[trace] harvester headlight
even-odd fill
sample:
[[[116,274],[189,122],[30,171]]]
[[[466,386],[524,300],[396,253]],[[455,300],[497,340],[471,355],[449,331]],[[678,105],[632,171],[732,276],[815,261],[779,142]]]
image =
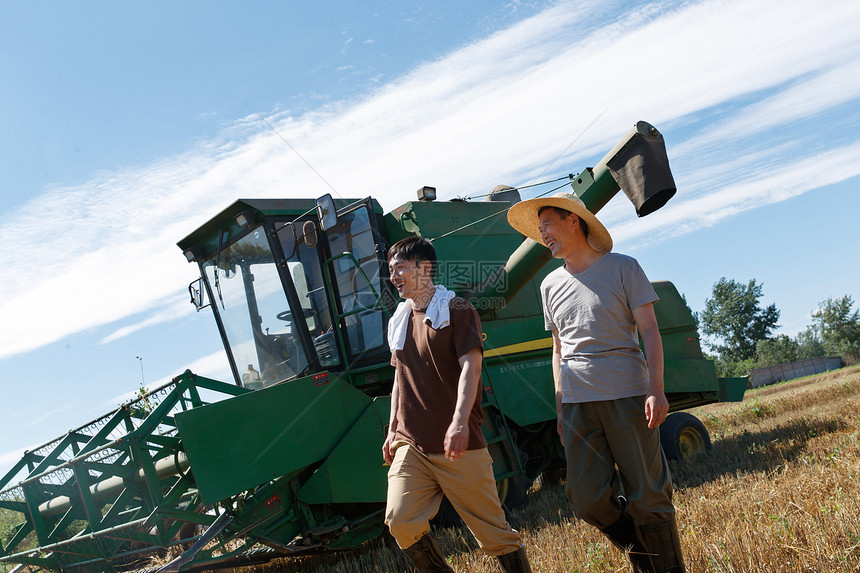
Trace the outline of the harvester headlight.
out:
[[[436,188],[434,187],[424,186],[417,191],[419,201],[434,201],[436,198]]]
[[[237,225],[243,228],[247,228],[254,223],[255,219],[255,213],[250,209],[246,209],[235,216],[234,219]]]

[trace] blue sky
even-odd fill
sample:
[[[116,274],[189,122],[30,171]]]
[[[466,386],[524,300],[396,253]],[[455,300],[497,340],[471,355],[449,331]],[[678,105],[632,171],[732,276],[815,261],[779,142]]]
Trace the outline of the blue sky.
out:
[[[744,282],[754,278],[764,286],[764,301],[781,309],[781,331],[793,336],[810,322],[809,314],[823,298],[858,294],[860,150],[860,3],[843,0],[822,5],[804,1],[526,2],[231,2],[0,2],[0,267],[5,271],[0,287],[0,472],[16,461],[22,452],[110,411],[142,383],[153,386],[187,369],[227,381],[228,371],[212,317],[188,304],[186,287],[197,275],[174,244],[238,197],[375,196],[387,210],[413,199],[415,188],[433,184],[442,198],[482,195],[498,184],[522,185],[592,166],[638,119],[649,121],[663,131],[679,194],[661,211],[640,221],[624,198],[615,198],[600,214],[619,250],[637,257],[652,280],[672,279],[694,310],[701,310],[714,285],[722,276]]]

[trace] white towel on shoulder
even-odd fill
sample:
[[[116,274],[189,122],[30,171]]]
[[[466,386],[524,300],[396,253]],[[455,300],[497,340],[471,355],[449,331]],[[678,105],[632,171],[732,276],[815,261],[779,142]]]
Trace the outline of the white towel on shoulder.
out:
[[[450,291],[442,285],[435,285],[435,292],[426,311],[425,322],[436,330],[442,329],[450,324],[450,312],[449,303],[456,295],[455,291]],[[408,299],[400,303],[389,321],[387,335],[390,351],[402,350],[404,345],[409,321],[411,317],[412,305],[412,300]]]

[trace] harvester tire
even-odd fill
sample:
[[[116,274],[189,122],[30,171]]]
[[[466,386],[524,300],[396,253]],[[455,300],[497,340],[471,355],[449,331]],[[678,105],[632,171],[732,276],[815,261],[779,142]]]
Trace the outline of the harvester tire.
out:
[[[660,436],[662,448],[667,459],[680,461],[689,460],[707,451],[711,450],[712,446],[708,432],[700,420],[687,412],[676,412],[669,415],[660,426]]]

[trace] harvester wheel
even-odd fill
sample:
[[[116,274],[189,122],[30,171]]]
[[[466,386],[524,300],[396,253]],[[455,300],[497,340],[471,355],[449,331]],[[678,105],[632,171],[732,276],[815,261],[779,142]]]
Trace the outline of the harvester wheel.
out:
[[[674,460],[689,460],[711,449],[712,447],[709,435],[707,430],[698,418],[686,412],[676,412],[669,415],[660,426],[660,438],[664,453],[667,459]]]

